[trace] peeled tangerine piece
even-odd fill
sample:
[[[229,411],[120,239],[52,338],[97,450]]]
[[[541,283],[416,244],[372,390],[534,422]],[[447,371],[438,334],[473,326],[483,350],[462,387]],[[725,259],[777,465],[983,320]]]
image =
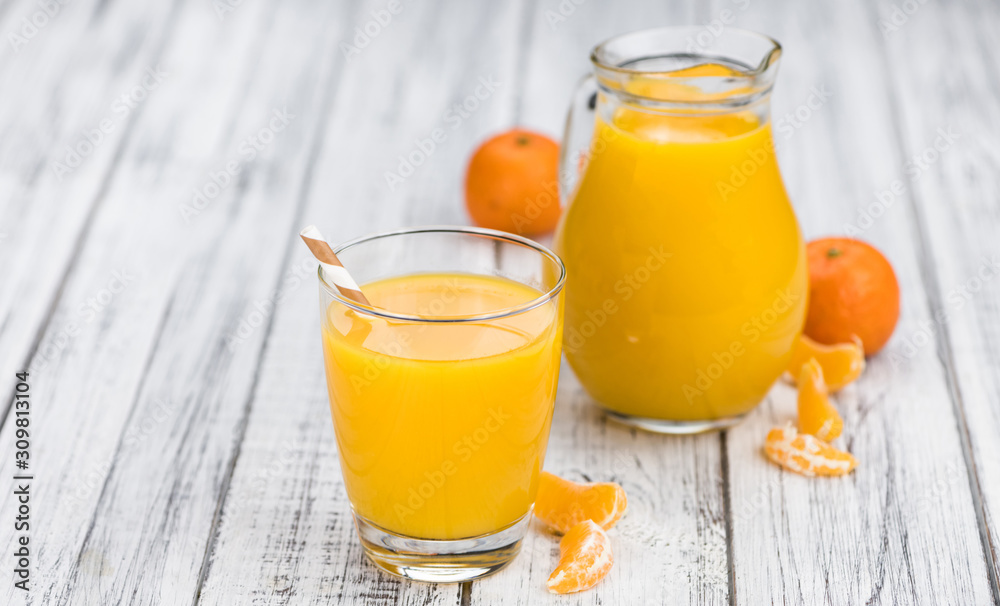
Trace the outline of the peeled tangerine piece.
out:
[[[601,526],[590,520],[585,520],[575,525],[565,534],[560,543],[560,558],[557,566],[548,579],[546,584],[549,591],[558,594],[572,593],[587,590],[597,585],[609,572],[613,564],[613,555],[609,538]]]
[[[838,391],[858,378],[862,373],[865,367],[865,360],[862,342],[856,335],[852,336],[852,342],[832,345],[823,345],[811,339],[805,335],[801,335],[794,346],[791,360],[787,369],[790,376],[790,380],[794,382],[799,378],[803,366],[811,359],[816,359],[822,368],[829,389],[831,393]]]
[[[805,434],[798,434],[797,430],[789,424],[788,426],[775,428],[768,433],[764,449],[767,456],[774,462],[791,471],[808,476],[822,475],[827,476],[840,476],[850,472],[857,466],[857,460],[849,453],[838,450],[813,435]]]
[[[798,404],[799,430],[807,434],[811,434],[825,441],[831,441],[835,439],[841,434],[843,427],[843,421],[837,410],[830,402],[828,389],[824,379],[824,372],[819,362],[813,358],[803,365],[798,380]]]
[[[591,520],[605,530],[612,528],[623,515],[628,505],[624,489],[616,483],[581,483],[573,482],[543,471],[540,477],[539,487],[534,508],[534,514],[551,528],[564,534],[585,520]]]

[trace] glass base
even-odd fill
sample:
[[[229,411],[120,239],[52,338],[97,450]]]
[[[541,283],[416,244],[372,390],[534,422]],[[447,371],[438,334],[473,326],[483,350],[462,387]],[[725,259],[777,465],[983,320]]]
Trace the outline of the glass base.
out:
[[[624,424],[651,432],[663,434],[682,435],[695,434],[726,429],[735,425],[742,421],[749,413],[715,419],[687,421],[681,420],[671,420],[634,416],[603,408],[607,416],[611,419]]]
[[[530,510],[527,514],[510,525],[494,533],[466,539],[450,540],[418,539],[397,534],[378,527],[355,513],[354,518],[362,546],[368,558],[382,570],[401,577],[424,582],[452,583],[470,581],[496,572],[512,561],[519,551],[532,515]]]

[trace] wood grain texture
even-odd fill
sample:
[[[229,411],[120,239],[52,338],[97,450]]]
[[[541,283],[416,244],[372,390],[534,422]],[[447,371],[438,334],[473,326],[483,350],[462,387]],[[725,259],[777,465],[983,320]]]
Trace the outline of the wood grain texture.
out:
[[[989,2],[922,3],[911,13],[895,1],[807,4],[790,0],[735,0],[614,3],[522,0],[488,3],[403,2],[386,24],[387,0],[134,3],[72,0],[20,45],[0,51],[0,322],[0,419],[5,418],[16,369],[32,367],[35,585],[28,597],[13,589],[10,566],[0,566],[0,604],[639,604],[1000,604],[997,534],[1000,498],[1000,278],[998,167],[1000,68],[992,50],[1000,9]],[[733,17],[732,25],[771,33],[786,46],[773,109],[783,173],[807,237],[858,232],[890,256],[903,286],[903,316],[896,336],[859,382],[836,397],[847,424],[840,444],[859,456],[861,467],[845,480],[806,479],[782,472],[759,454],[766,429],[794,418],[794,390],[780,383],[747,422],[725,434],[673,439],[631,430],[605,420],[564,364],[545,468],[574,479],[619,481],[629,493],[629,513],[612,532],[617,562],[610,576],[594,592],[551,597],[543,585],[557,558],[558,541],[535,524],[513,564],[493,577],[465,586],[410,583],[379,573],[362,555],[340,474],[328,407],[317,323],[315,264],[295,235],[302,225],[314,221],[333,242],[407,225],[465,222],[461,184],[468,155],[484,137],[517,124],[559,137],[573,87],[589,68],[588,49],[613,34],[661,25],[704,24],[709,36]],[[0,4],[0,33],[17,32],[40,8],[34,0]],[[6,470],[0,481],[0,546],[11,546],[14,502]],[[446,136],[411,174],[386,180],[437,128]],[[69,173],[54,166],[107,119],[111,127]],[[0,429],[0,462],[14,458],[10,418]],[[384,21],[374,36],[357,34],[378,17]],[[231,160],[242,168],[236,177],[222,174]]]
[[[545,470],[580,481],[615,481],[624,485],[629,497],[629,512],[611,533],[616,562],[608,578],[592,591],[570,596],[556,596],[547,592],[544,585],[558,558],[558,538],[548,534],[536,522],[527,536],[521,554],[507,569],[472,585],[471,603],[479,605],[534,604],[727,604],[729,591],[719,435],[677,439],[638,432],[606,420],[579,384],[568,365],[563,366]],[[577,83],[590,70],[589,51],[596,43],[617,33],[698,19],[691,5],[638,4],[626,10],[610,3],[562,4],[543,0],[535,4],[524,43],[529,51],[519,98],[520,123],[560,138],[567,106]]]
[[[5,283],[0,292],[0,419],[7,411],[13,386],[13,372],[33,366],[40,373],[62,353],[78,328],[91,321],[84,300],[64,318],[58,330],[44,334],[67,273],[73,271],[81,239],[118,165],[123,142],[143,104],[139,102],[133,107],[114,103],[143,80],[145,68],[156,65],[164,39],[170,33],[172,3],[161,3],[147,10],[120,8],[107,11],[89,21],[99,3],[86,0],[67,4],[40,28],[30,23],[42,9],[32,1],[8,3],[0,16],[0,29],[4,34],[0,65],[0,85],[6,93],[2,100],[3,135],[0,139],[0,273]]]
[[[482,138],[509,123],[522,4],[511,2],[492,5],[410,3],[369,46],[348,60],[308,193],[304,223],[315,222],[332,242],[407,225],[466,222],[460,189],[466,158]],[[200,599],[201,604],[251,603],[256,604],[460,604],[461,586],[405,583],[378,571],[364,557],[356,535],[337,460],[322,363],[314,263],[296,237],[291,242],[293,258],[311,268],[302,283],[281,300],[251,406],[252,413],[236,465]],[[413,174],[390,189],[384,172],[397,170],[400,155],[407,155],[437,128],[445,130],[446,138]],[[451,107],[473,94],[483,79],[499,84],[457,123]],[[363,4],[353,18],[361,26],[382,2]],[[429,31],[450,32],[446,37],[429,35]]]
[[[751,419],[729,432],[728,451],[733,521],[733,557],[737,603],[760,604],[782,595],[786,604],[916,604],[941,602],[985,604],[991,602],[991,589],[981,548],[957,418],[949,394],[947,371],[931,345],[916,352],[905,365],[893,364],[906,338],[929,316],[926,279],[909,200],[903,199],[889,216],[871,225],[859,236],[882,249],[895,266],[903,294],[902,315],[895,340],[870,362],[863,378],[835,398],[845,418],[845,433],[837,442],[858,456],[860,467],[847,478],[820,480],[799,477],[779,470],[759,454],[767,429],[795,418],[795,391],[780,384]],[[762,30],[782,41],[786,50],[775,96],[774,115],[783,173],[807,238],[844,232],[847,224],[857,222],[856,208],[903,175],[905,159],[892,129],[894,111],[883,84],[889,76],[875,58],[881,52],[879,33],[872,14],[860,3],[802,6],[781,1],[753,3],[739,21],[741,26]],[[918,63],[894,63],[894,70],[916,69]],[[826,100],[811,99],[817,89]],[[794,123],[786,115],[800,112]]]
[[[677,438],[655,435],[628,428],[606,419],[564,363],[545,469],[576,481],[614,481],[622,484],[628,495],[628,512],[610,534],[616,564],[607,578],[595,590],[569,596],[548,594],[544,584],[558,560],[559,540],[536,521],[524,541],[521,554],[510,566],[492,576],[472,584],[471,604],[501,604],[727,604],[729,587],[720,448],[718,435]]]
[[[907,363],[910,352],[932,346],[923,339],[927,333],[935,333],[938,357],[949,367],[951,393],[959,418],[959,430],[965,435],[974,472],[970,479],[979,511],[981,538],[992,574],[994,601],[1000,604],[1000,440],[1000,280],[1000,128],[1000,106],[983,100],[995,98],[1000,90],[1000,68],[991,49],[1000,15],[1000,8],[993,2],[941,6],[931,3],[912,14],[894,15],[891,6],[880,6],[876,16],[884,22],[884,63],[894,85],[890,92],[895,115],[893,123],[909,167],[906,184],[917,225],[917,236],[922,244],[929,305],[935,311],[931,321],[905,337],[901,364]],[[898,70],[890,67],[905,62],[915,68]],[[948,53],[933,53],[931,39],[938,48],[948,48]]]
[[[342,15],[293,4],[246,6],[223,21],[203,5],[181,6],[174,28],[184,34],[172,37],[161,58],[170,76],[148,100],[90,230],[49,330],[58,330],[83,301],[107,289],[115,295],[99,319],[86,325],[50,370],[36,379],[35,451],[39,475],[34,540],[46,547],[37,555],[35,601],[47,604],[184,603],[193,601],[226,471],[234,451],[265,331],[256,331],[237,349],[227,343],[258,300],[266,300],[281,278],[286,237],[298,223],[296,188],[306,171],[314,130],[333,89],[335,41],[324,33],[347,22]],[[251,162],[241,149],[242,140],[272,126],[282,128]],[[214,180],[223,184],[196,215],[181,214],[196,188],[203,191]],[[240,162],[243,170],[226,185],[220,173],[229,161]],[[271,120],[286,106],[295,117],[285,127]],[[11,452],[9,425],[2,435],[4,452]],[[124,287],[112,286],[115,271],[123,275]],[[9,516],[14,503],[5,498],[2,511]]]

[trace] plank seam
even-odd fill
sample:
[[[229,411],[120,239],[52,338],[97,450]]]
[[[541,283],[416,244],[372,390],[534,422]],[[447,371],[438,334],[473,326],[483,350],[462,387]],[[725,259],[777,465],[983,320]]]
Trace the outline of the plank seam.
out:
[[[75,585],[80,569],[81,560],[89,542],[97,520],[101,502],[103,501],[108,485],[117,465],[118,458],[127,432],[123,430],[117,441],[108,471],[104,477],[87,531],[81,544],[75,560],[75,565],[64,590],[64,595],[68,595]],[[176,293],[176,282],[170,289],[171,295],[162,313],[147,357],[143,365],[142,372],[123,427],[126,428],[130,425],[138,407],[138,403],[142,395],[148,373],[152,365],[160,341],[164,333],[167,321],[173,306]]]
[[[250,416],[257,393],[261,371],[268,349],[277,313],[271,313],[266,321],[262,345],[258,356],[243,413],[236,435],[234,451],[223,477],[219,498],[211,524],[192,604],[196,606],[200,601],[203,588],[211,570],[212,556],[217,545],[222,516],[245,438]],[[342,53],[336,53],[333,65],[323,91],[321,101],[318,105],[320,114],[314,130],[315,134],[302,178],[302,184],[282,261],[279,267],[274,291],[279,287],[283,278],[283,271],[292,258],[294,248],[299,241],[298,234],[312,182],[316,165],[318,161],[328,120],[335,100],[336,84],[342,75],[345,67],[345,60]],[[358,11],[355,3],[351,19],[345,19],[345,23],[353,23],[353,17]]]
[[[89,210],[75,241],[65,268],[42,321],[38,328],[20,368],[27,369],[37,353],[43,338],[52,321],[72,271],[76,268],[78,260],[89,237],[93,223],[104,202],[114,176],[123,156],[131,135],[134,125],[144,110],[146,104],[141,104],[129,115],[117,147],[99,188],[94,197]],[[158,48],[151,54],[157,60],[162,53],[175,25],[178,4],[176,1],[164,31],[164,35]],[[10,396],[4,400],[10,402],[0,414],[0,431],[4,427],[13,404],[15,386],[11,386]],[[156,65],[159,61],[153,60],[151,64]]]
[[[1000,606],[1000,581],[997,576],[997,556],[990,530],[986,522],[984,499],[974,456],[964,402],[956,371],[948,318],[944,317],[940,323],[940,337],[937,341],[937,356],[945,372],[946,383],[953,409],[967,471],[968,480],[979,531],[981,545],[994,604]],[[929,287],[925,289],[928,308],[933,313],[943,308],[940,293],[940,281],[931,259],[931,242],[927,234],[926,221],[918,202],[920,195],[915,187],[911,187],[907,193],[908,205],[912,218],[918,265],[922,280]],[[900,157],[906,157],[906,148],[900,117],[902,109],[900,105],[894,82],[887,89],[888,102],[892,110],[891,125]],[[892,74],[885,42],[883,38],[878,45],[882,67],[885,74]],[[876,11],[874,6],[868,6],[870,12]],[[877,23],[877,14],[870,22]]]
[[[721,431],[720,436],[720,452],[723,499],[724,526],[726,538],[727,562],[727,576],[729,587],[728,603],[732,606],[736,605],[736,590],[733,539],[733,528],[729,463],[728,458],[727,431]]]

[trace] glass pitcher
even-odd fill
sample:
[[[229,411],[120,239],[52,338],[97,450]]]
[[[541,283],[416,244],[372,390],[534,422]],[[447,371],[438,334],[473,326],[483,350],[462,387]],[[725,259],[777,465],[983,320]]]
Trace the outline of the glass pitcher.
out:
[[[556,247],[567,267],[564,352],[586,390],[616,419],[645,429],[665,433],[693,433],[731,426],[757,405],[785,368],[804,321],[808,289],[803,238],[779,173],[769,114],[769,98],[781,53],[780,44],[763,35],[731,28],[699,47],[701,28],[664,28],[621,35],[595,47],[591,55],[594,73],[583,81],[571,106],[563,148],[560,185],[568,204],[556,236]]]

